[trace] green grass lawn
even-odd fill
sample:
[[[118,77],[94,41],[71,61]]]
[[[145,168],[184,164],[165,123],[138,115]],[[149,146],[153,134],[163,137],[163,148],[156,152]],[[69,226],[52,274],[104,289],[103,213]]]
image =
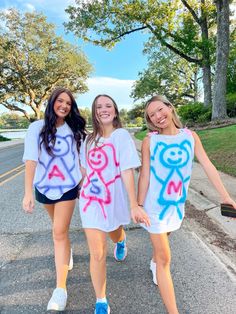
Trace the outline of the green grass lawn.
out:
[[[236,177],[236,125],[232,125],[226,127],[214,129],[205,130],[197,131],[197,133],[201,139],[203,145],[209,157],[218,170],[226,173]],[[146,131],[142,131],[136,134],[135,137],[141,140],[146,136]]]

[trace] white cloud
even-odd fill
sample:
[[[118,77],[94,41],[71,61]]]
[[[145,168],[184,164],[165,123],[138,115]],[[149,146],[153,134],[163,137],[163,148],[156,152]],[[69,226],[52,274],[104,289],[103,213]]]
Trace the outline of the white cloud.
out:
[[[234,1],[230,4],[230,8],[232,15],[230,18],[231,19],[231,23],[232,21],[234,25],[235,24],[236,14],[236,1]]]
[[[24,6],[27,12],[28,11],[35,11],[36,10],[34,5],[33,5],[30,3],[25,3]]]
[[[11,1],[7,0],[0,4],[1,9],[2,8],[8,8],[13,7],[19,10],[26,11],[33,11],[44,12],[44,14],[52,16],[54,18],[60,19],[64,21],[69,17],[65,11],[65,10],[69,5],[73,5],[75,4],[75,0],[15,0]]]
[[[116,102],[120,110],[122,108],[130,109],[133,105],[133,99],[129,97],[134,80],[124,80],[115,78],[107,77],[94,77],[88,79],[87,83],[89,90],[87,93],[78,96],[77,101],[78,99],[78,106],[90,107],[95,97],[99,94],[107,94],[113,98]]]

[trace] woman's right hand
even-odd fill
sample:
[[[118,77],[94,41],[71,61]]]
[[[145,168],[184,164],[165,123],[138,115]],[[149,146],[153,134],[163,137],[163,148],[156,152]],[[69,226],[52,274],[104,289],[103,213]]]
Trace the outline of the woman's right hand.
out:
[[[138,206],[131,208],[131,217],[135,224],[136,223],[144,223],[148,228],[151,225],[149,217],[145,211],[144,211],[143,207],[138,205]]]
[[[32,213],[35,205],[33,194],[26,195],[25,193],[23,200],[23,203],[22,203],[24,211],[27,213]]]

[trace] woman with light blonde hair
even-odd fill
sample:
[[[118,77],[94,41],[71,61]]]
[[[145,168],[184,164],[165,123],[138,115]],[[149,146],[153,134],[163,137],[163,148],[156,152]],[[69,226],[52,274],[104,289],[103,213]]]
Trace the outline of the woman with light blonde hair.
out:
[[[179,229],[182,223],[184,216],[185,204],[192,171],[192,162],[195,155],[200,163],[203,167],[208,177],[215,187],[221,197],[222,203],[230,204],[236,210],[236,203],[230,197],[224,186],[216,169],[209,159],[197,134],[190,130],[182,128],[182,125],[176,113],[174,106],[164,96],[156,95],[147,101],[145,108],[145,117],[148,128],[151,132],[147,135],[142,144],[142,165],[138,185],[138,204],[144,208],[149,217],[151,224],[150,226],[141,225],[149,232],[153,248],[153,255],[150,265],[150,270],[152,271],[154,283],[159,286],[160,293],[168,313],[171,314],[178,314],[174,288],[170,271],[171,253],[168,236],[169,233]]]

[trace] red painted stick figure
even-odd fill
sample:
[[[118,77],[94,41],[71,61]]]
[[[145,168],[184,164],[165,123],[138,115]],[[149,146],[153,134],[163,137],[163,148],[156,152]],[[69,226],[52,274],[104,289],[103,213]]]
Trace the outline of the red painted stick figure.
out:
[[[106,216],[107,218],[104,207],[104,204],[110,204],[112,200],[111,195],[109,188],[108,188],[110,184],[114,183],[116,179],[120,178],[120,172],[112,179],[107,182],[105,182],[104,176],[104,172],[107,168],[109,164],[109,158],[107,152],[104,150],[107,148],[111,149],[112,153],[112,160],[117,168],[119,164],[116,159],[114,146],[111,144],[104,144],[100,147],[96,147],[92,149],[88,152],[87,161],[92,171],[87,177],[87,181],[84,185],[81,193],[81,197],[86,199],[89,201],[84,205],[83,211],[85,212],[92,201],[98,202],[102,210],[103,215],[106,220]]]

